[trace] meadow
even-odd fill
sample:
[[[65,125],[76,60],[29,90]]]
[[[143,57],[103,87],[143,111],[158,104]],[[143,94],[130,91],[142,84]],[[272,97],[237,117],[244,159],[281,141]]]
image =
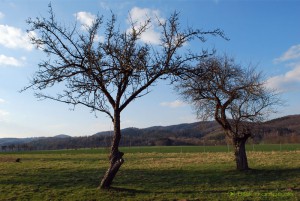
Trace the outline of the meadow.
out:
[[[125,161],[113,183],[113,188],[108,191],[97,189],[100,181],[108,166],[108,148],[71,150],[0,153],[0,200],[106,200],[296,200],[300,199],[300,145],[295,144],[291,145],[247,145],[249,165],[254,169],[244,172],[235,171],[235,165],[231,148],[226,146],[170,147],[123,147],[122,149],[125,153]],[[21,158],[21,163],[14,162],[16,158]]]

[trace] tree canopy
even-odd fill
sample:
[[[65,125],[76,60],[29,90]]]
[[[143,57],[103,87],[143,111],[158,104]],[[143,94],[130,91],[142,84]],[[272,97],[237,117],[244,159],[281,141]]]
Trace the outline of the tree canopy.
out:
[[[203,42],[205,41],[205,35],[223,35],[222,31],[218,29],[204,32],[200,30],[189,28],[185,30],[180,30],[179,15],[176,11],[165,21],[159,21],[159,25],[161,32],[161,42],[158,46],[144,43],[139,40],[149,27],[152,20],[159,20],[157,19],[149,19],[139,26],[133,21],[129,30],[122,31],[118,28],[116,16],[112,14],[111,19],[104,23],[103,16],[98,16],[90,27],[87,27],[87,33],[77,29],[77,26],[71,27],[66,27],[56,20],[50,4],[50,15],[49,19],[44,18],[28,19],[28,23],[31,27],[29,31],[35,31],[39,35],[31,37],[31,41],[47,54],[49,58],[39,63],[39,69],[33,77],[30,85],[26,88],[33,88],[36,92],[37,98],[47,98],[75,105],[82,104],[96,111],[105,112],[113,121],[113,112],[112,108],[117,108],[121,111],[134,99],[142,96],[148,93],[147,88],[151,86],[159,79],[165,79],[170,75],[175,75],[190,62],[193,62],[207,55],[209,53],[200,51],[197,53],[187,50],[185,54],[178,53],[184,44],[196,38]],[[65,89],[54,96],[42,93],[43,90],[54,86],[59,83],[63,83]],[[104,29],[104,40],[100,42],[98,33],[100,29]]]

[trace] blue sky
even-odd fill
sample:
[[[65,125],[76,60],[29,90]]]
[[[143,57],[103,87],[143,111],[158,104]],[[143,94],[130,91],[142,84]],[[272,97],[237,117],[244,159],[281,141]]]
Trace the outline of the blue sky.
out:
[[[72,0],[53,0],[52,4],[56,17],[66,24],[77,22],[81,24],[88,24],[93,17],[98,14],[110,17],[110,10],[117,14],[120,25],[125,31],[128,26],[126,20],[130,12],[133,19],[140,20],[145,16],[156,15],[165,20],[174,10],[179,11],[182,26],[188,25],[205,30],[218,28],[222,29],[230,40],[226,41],[219,38],[209,37],[207,41],[201,48],[215,48],[219,54],[225,53],[233,57],[243,65],[256,65],[258,70],[263,71],[269,86],[279,89],[282,97],[286,102],[286,106],[278,108],[279,112],[271,118],[293,114],[300,114],[300,48],[300,1],[292,0],[255,0],[251,1],[201,0],[120,0],[90,0],[86,1]],[[30,78],[37,69],[37,63],[46,56],[29,44],[26,29],[29,28],[25,21],[30,17],[47,16],[48,5],[49,1],[41,0],[0,0],[0,137],[20,137],[53,136],[59,134],[66,134],[74,136],[80,136],[91,135],[99,131],[111,130],[113,126],[109,118],[104,114],[98,113],[97,117],[86,108],[79,106],[73,111],[70,106],[49,100],[39,101],[34,97],[32,89],[22,93],[17,92],[27,84]],[[133,102],[123,111],[121,124],[122,128],[131,127],[144,127],[193,122],[197,121],[192,109],[189,105],[183,103],[168,83],[160,83],[155,87],[151,88],[151,93]],[[154,43],[158,34],[155,29],[151,29],[144,39]]]

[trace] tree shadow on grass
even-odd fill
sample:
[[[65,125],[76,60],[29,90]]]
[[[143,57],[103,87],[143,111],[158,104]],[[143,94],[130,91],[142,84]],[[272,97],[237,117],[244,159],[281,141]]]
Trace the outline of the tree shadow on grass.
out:
[[[9,185],[25,185],[42,186],[50,188],[55,188],[60,189],[64,188],[73,187],[83,188],[92,187],[96,188],[100,182],[100,172],[104,172],[104,170],[92,169],[77,170],[75,169],[60,169],[60,170],[48,168],[41,168],[34,171],[19,171],[14,173],[14,175],[10,175],[7,179],[4,177],[0,180],[0,184]]]
[[[290,169],[271,169],[251,170],[243,172],[231,170],[209,169],[210,170],[192,169],[134,169],[122,168],[119,172],[115,179],[111,189],[107,191],[110,195],[120,194],[117,196],[128,196],[133,197],[138,195],[145,196],[149,194],[179,194],[185,196],[204,194],[225,194],[230,192],[261,191],[267,192],[272,191],[291,191],[299,194],[300,186],[300,168]],[[23,172],[21,171],[12,176],[0,178],[0,185],[23,185],[34,186],[35,189],[50,189],[63,190],[67,191],[77,189],[92,189],[96,190],[100,183],[101,177],[105,174],[105,169],[89,169],[87,168],[78,170],[74,169],[65,169],[61,170],[44,168],[37,171]]]
[[[298,192],[300,191],[300,168],[293,169],[268,169],[254,170],[254,169],[243,172],[232,170],[140,170],[136,169],[128,170],[122,170],[116,179],[115,186],[126,186],[126,184],[131,186],[140,187],[147,191],[148,189],[163,193],[176,191],[184,194],[195,193],[195,191],[201,192],[218,193],[222,193],[230,191],[247,191],[251,190],[260,191],[273,191],[288,190]]]

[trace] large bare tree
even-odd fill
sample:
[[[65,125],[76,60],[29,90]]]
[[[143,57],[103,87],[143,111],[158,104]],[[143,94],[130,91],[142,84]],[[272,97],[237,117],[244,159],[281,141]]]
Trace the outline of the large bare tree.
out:
[[[193,71],[189,71],[183,76],[177,88],[181,96],[195,107],[197,116],[202,119],[214,118],[220,124],[224,130],[226,135],[232,140],[234,147],[234,152],[237,170],[245,170],[249,169],[246,153],[245,146],[247,139],[255,134],[254,129],[258,122],[262,122],[270,113],[275,112],[274,106],[281,103],[275,91],[266,88],[265,83],[262,79],[261,73],[257,73],[253,67],[242,68],[242,66],[235,63],[234,59],[225,56],[221,57],[213,56],[202,60]]]
[[[80,104],[90,108],[94,111],[102,112],[112,119],[114,127],[114,133],[111,146],[110,157],[110,165],[101,182],[100,188],[109,188],[116,174],[124,161],[123,157],[124,153],[119,151],[119,145],[121,138],[121,112],[134,100],[148,93],[148,88],[156,83],[160,79],[164,79],[178,75],[183,68],[207,55],[207,51],[200,51],[193,53],[187,49],[186,44],[198,38],[200,42],[205,42],[205,36],[210,35],[223,37],[223,32],[218,29],[210,31],[203,31],[188,27],[184,30],[180,28],[178,12],[174,13],[166,20],[153,19],[149,18],[142,25],[131,21],[131,28],[123,31],[119,29],[115,15],[113,13],[110,19],[103,23],[103,16],[98,16],[91,26],[87,27],[87,33],[77,28],[77,26],[67,27],[56,20],[50,4],[49,18],[39,17],[27,20],[30,27],[29,31],[33,31],[37,34],[31,38],[32,43],[44,51],[49,58],[40,62],[38,70],[26,88],[33,88],[37,97],[43,99],[50,99],[76,106]],[[152,20],[156,20],[161,33],[160,45],[154,45],[143,43],[140,39],[151,25]],[[64,89],[56,95],[46,94],[45,90],[57,85]],[[104,41],[98,40],[100,32],[104,34]]]

